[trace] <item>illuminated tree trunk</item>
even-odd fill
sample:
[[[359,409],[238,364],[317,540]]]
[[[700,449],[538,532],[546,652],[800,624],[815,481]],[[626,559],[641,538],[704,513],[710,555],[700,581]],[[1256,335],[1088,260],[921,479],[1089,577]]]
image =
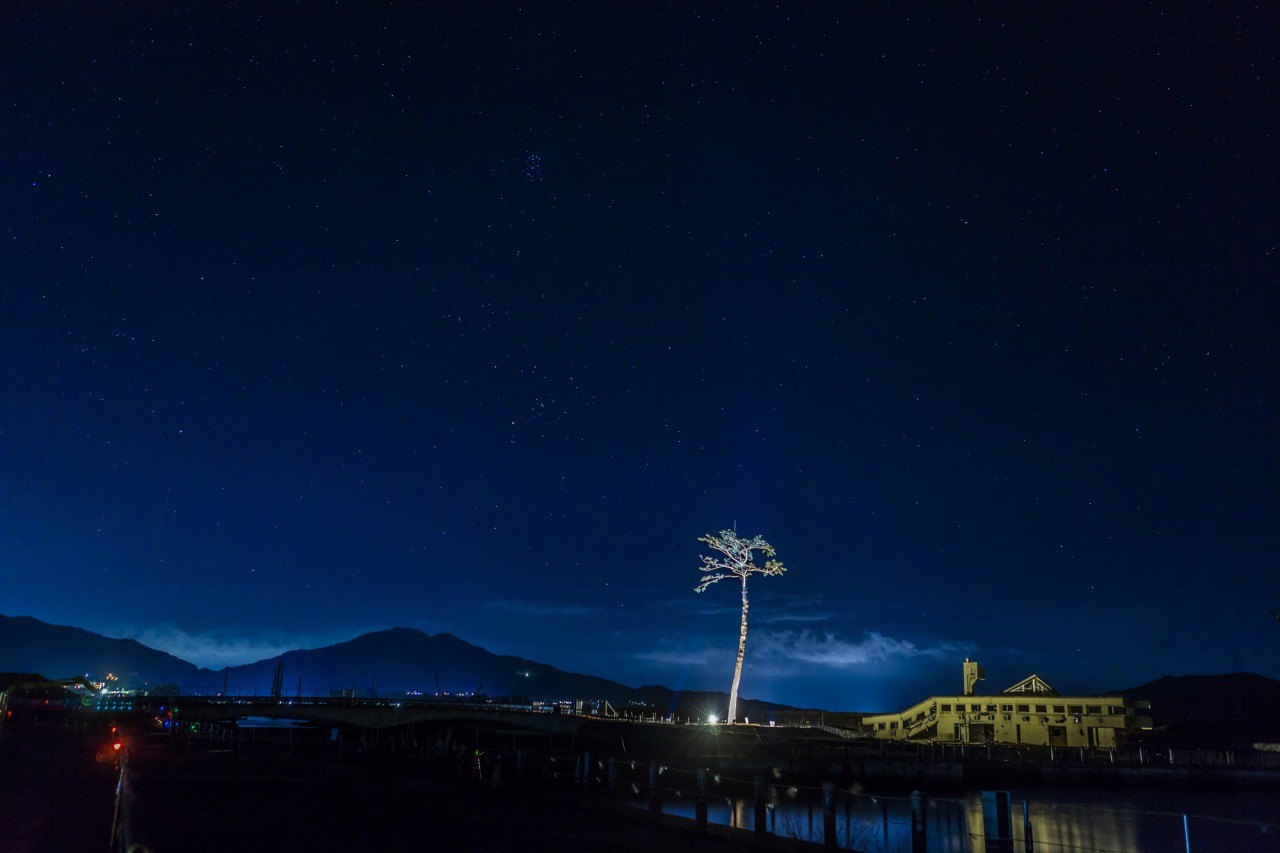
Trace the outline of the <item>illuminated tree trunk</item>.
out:
[[[737,722],[737,702],[747,639],[748,619],[748,601],[747,578],[745,573],[742,577],[742,607],[740,635],[734,672],[729,699],[727,722],[731,724]]]
[[[718,536],[708,534],[697,539],[724,556],[701,555],[704,573],[694,592],[701,593],[717,582],[731,577],[740,579],[742,586],[742,604],[740,634],[730,694],[727,721],[731,724],[737,722],[737,702],[745,652],[748,624],[748,577],[752,572],[768,576],[777,576],[786,573],[786,567],[775,558],[775,548],[758,535],[750,539],[741,539],[734,530],[722,530]],[[752,551],[761,551],[768,559],[762,567],[753,562]]]

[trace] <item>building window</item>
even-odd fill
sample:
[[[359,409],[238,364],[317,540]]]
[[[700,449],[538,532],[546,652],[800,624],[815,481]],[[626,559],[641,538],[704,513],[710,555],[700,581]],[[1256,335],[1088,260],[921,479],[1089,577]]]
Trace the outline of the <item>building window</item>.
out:
[[[896,730],[898,726],[898,725],[897,721],[890,721],[889,726],[890,730]]]
[[[1013,704],[1002,704],[999,709],[1004,712],[1013,712]]]
[[[1124,706],[1109,706],[1109,713],[1113,715],[1124,715],[1125,711]]]
[[[877,724],[877,729],[879,730],[883,730],[886,728],[886,724],[883,722],[881,722]]]
[[[1056,713],[1061,714],[1065,713],[1065,705],[1053,705],[1053,712]]]
[[[1047,713],[1047,706],[1039,704],[1035,706],[1036,713]]]
[[[970,710],[974,712],[980,712],[983,707],[979,704],[970,704]]]
[[[986,706],[986,712],[994,712],[997,710],[997,706],[994,704],[990,704]]]
[[[951,712],[952,708],[951,704],[943,704],[939,707],[941,707],[941,712],[947,713]]]
[[[1083,706],[1079,705],[1069,705],[1068,708],[1070,714],[1078,715],[1084,713]]]
[[[1086,709],[1086,713],[1091,714],[1102,714],[1102,706],[1096,705],[1089,705]]]
[[[1025,713],[1029,712],[1029,704],[1017,704],[1017,711],[1021,713]]]

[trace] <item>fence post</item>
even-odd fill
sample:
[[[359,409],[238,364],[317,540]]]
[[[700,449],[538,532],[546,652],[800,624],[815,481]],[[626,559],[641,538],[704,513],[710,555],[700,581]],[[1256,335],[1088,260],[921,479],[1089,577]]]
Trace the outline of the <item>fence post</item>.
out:
[[[1033,853],[1033,831],[1029,816],[1029,808],[1028,801],[1023,799],[1023,811],[1024,853]]]
[[[834,801],[834,783],[824,782],[822,786],[823,810],[823,829],[824,847],[828,850],[835,850],[837,846],[836,827]]]
[[[912,821],[911,837],[912,853],[927,853],[927,847],[925,797],[921,791],[915,789],[911,795]]]
[[[1191,853],[1191,848],[1189,830],[1189,821],[1187,813],[1183,813],[1182,818],[1184,833],[1184,841],[1186,853]]]
[[[661,813],[661,794],[658,786],[659,772],[659,765],[657,760],[653,759],[650,763],[649,772],[649,812],[656,815]]]
[[[706,769],[700,768],[697,772],[697,782],[698,794],[696,804],[696,831],[700,834],[705,834],[707,830],[707,822]]]
[[[767,833],[766,818],[767,813],[766,800],[766,789],[764,776],[756,776],[754,780],[755,797],[754,814],[754,827],[756,838],[762,841]]]

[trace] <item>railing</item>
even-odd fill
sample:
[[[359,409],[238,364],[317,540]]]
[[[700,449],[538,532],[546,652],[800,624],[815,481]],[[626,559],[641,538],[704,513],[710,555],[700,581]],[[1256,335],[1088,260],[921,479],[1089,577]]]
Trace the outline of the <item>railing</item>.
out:
[[[846,739],[852,740],[865,737],[859,733],[851,730],[830,726],[823,724],[811,726],[812,728]]]
[[[148,848],[135,843],[131,813],[133,794],[132,782],[128,766],[127,752],[119,758],[117,780],[109,849],[113,853],[149,853]]]

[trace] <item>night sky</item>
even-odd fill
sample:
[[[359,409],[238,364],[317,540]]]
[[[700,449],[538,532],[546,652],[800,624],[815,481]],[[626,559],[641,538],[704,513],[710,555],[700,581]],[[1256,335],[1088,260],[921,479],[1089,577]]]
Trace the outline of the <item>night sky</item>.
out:
[[[801,4],[577,2],[19,3],[0,11],[0,611],[130,637],[214,668],[401,624],[629,684],[728,690],[738,626],[737,591],[723,583],[698,596],[700,535],[731,527],[772,541],[789,573],[754,581],[744,697],[841,709],[882,710],[960,688],[960,661],[978,658],[998,691],[1035,671],[1060,690],[1107,691],[1171,674],[1253,671],[1279,677],[1280,418],[1280,12],[1274,4]]]

